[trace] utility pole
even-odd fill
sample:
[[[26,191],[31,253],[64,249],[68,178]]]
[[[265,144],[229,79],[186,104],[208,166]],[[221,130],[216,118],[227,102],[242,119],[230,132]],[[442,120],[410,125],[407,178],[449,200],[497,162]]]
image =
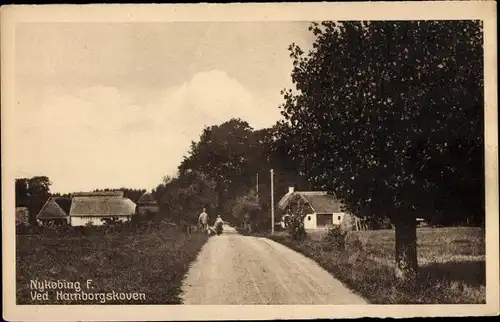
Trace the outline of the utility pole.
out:
[[[257,198],[259,198],[259,173],[256,173],[256,190]]]
[[[271,178],[271,233],[273,236],[274,232],[274,192],[274,173],[273,169],[270,170]]]

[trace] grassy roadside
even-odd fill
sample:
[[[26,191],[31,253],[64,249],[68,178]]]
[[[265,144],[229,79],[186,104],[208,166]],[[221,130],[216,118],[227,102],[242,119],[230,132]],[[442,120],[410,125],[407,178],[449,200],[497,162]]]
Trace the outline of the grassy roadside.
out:
[[[90,234],[80,235],[71,234],[67,235],[54,234],[18,235],[16,245],[16,262],[17,304],[24,304],[156,304],[178,304],[182,280],[190,265],[207,239],[203,234],[193,234],[190,239],[177,227],[162,224],[162,226],[135,232],[124,231],[107,234],[101,231],[95,231]],[[92,301],[64,300],[56,300],[56,290],[49,290],[49,300],[32,300],[34,289],[30,289],[30,280],[80,282],[82,291],[90,293],[116,292],[144,294],[144,298],[134,299],[108,299],[103,303],[98,298]],[[87,289],[86,280],[92,280],[91,289]],[[63,292],[75,292],[68,289]]]
[[[267,237],[291,248],[311,258],[354,291],[358,293],[374,304],[476,304],[485,303],[485,280],[484,235],[480,229],[463,228],[431,228],[418,231],[419,274],[417,290],[410,292],[399,287],[395,282],[393,266],[394,231],[375,231],[351,232],[348,237],[345,251],[339,252],[325,242],[320,234],[310,234],[308,238],[302,242],[292,240],[287,235],[282,233]]]

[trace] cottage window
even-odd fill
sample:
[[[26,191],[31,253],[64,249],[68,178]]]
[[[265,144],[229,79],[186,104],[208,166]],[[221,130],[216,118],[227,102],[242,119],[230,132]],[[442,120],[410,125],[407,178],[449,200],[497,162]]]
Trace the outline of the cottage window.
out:
[[[312,220],[311,219],[311,216],[308,216],[308,221]]]
[[[341,216],[338,216],[338,220],[340,221],[341,220]]]

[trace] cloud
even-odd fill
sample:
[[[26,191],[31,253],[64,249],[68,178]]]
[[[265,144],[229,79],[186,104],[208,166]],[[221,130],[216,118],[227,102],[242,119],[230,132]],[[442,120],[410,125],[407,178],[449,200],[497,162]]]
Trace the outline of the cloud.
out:
[[[144,99],[144,106],[126,90],[104,86],[93,86],[71,93],[55,93],[41,102],[40,107],[25,115],[21,114],[16,117],[19,141],[18,160],[19,175],[46,174],[54,181],[53,191],[70,191],[122,186],[142,188],[153,188],[165,174],[173,174],[186,153],[192,140],[197,140],[204,126],[221,123],[233,117],[243,118],[256,128],[272,125],[279,117],[278,107],[253,94],[239,82],[219,69],[195,74],[188,82],[155,93],[156,97]]]
[[[238,117],[247,121],[256,128],[261,127],[268,126],[274,123],[279,115],[277,107],[256,96],[239,83],[236,79],[229,77],[225,72],[215,70],[207,72],[198,73],[188,82],[180,86],[169,89],[162,99],[160,107],[161,112],[167,110],[170,112],[163,121],[176,120],[184,118],[188,119],[191,125],[208,124],[216,124],[225,121],[231,117]]]

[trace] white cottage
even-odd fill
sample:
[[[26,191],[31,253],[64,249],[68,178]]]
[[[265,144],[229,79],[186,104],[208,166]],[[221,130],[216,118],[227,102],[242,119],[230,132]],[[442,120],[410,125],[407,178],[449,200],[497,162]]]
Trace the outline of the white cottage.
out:
[[[102,219],[115,217],[122,221],[129,221],[135,213],[136,204],[132,200],[123,197],[123,191],[106,191],[104,192],[86,192],[73,194],[69,217],[71,226],[83,226],[89,223],[93,225],[101,225],[104,223]]]
[[[286,227],[287,218],[296,209],[298,202],[301,202],[305,207],[307,213],[304,219],[304,229],[309,230],[324,229],[342,225],[345,226],[351,226],[353,216],[347,213],[342,210],[342,204],[331,195],[324,191],[294,191],[294,187],[290,187],[289,192],[282,197],[277,206],[282,210],[282,219],[281,223],[282,227]]]

